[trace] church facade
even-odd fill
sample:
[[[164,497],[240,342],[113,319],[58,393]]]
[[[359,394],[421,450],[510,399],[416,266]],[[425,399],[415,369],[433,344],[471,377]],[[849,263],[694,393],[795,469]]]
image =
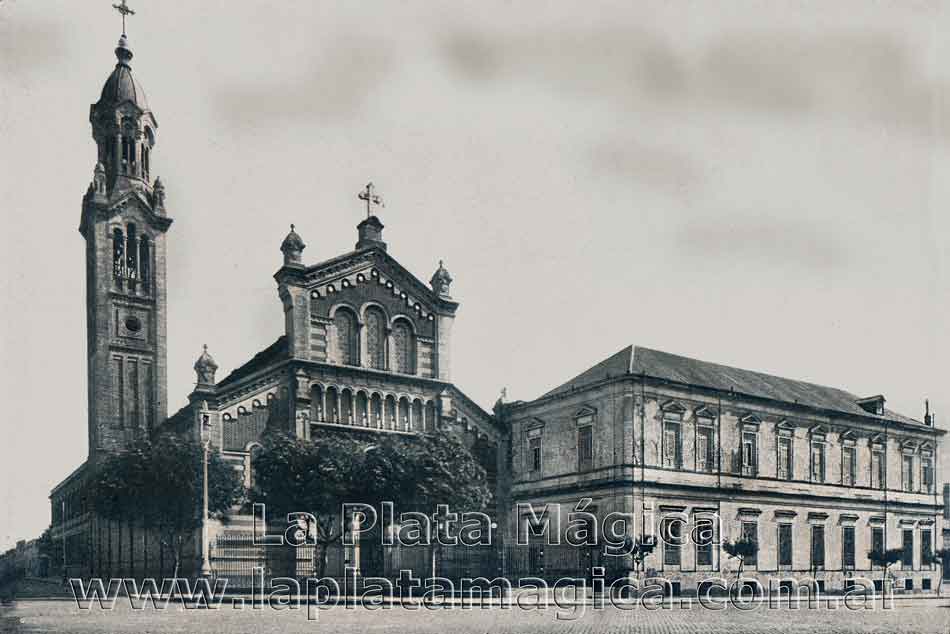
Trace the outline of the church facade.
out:
[[[732,571],[734,565],[717,542],[747,537],[761,545],[755,557],[744,562],[745,573],[763,579],[777,575],[816,578],[827,590],[843,588],[856,577],[878,575],[866,554],[871,549],[902,547],[905,555],[896,569],[902,588],[932,590],[940,575],[927,559],[944,527],[936,464],[937,447],[944,435],[928,412],[921,421],[885,409],[883,396],[860,398],[844,391],[630,346],[537,400],[497,403],[492,413],[483,409],[452,382],[452,331],[459,304],[451,295],[452,277],[440,261],[427,283],[406,269],[389,252],[371,185],[362,195],[368,215],[358,226],[353,250],[322,262],[305,263],[305,240],[293,225],[276,252],[274,319],[283,319],[284,334],[220,381],[216,364],[207,348],[195,362],[196,386],[185,407],[168,416],[166,340],[166,239],[172,227],[163,184],[151,172],[159,125],[131,68],[132,51],[124,34],[115,50],[117,63],[89,114],[97,153],[92,181],[83,199],[79,230],[86,243],[89,458],[50,492],[53,535],[65,539],[68,575],[138,574],[152,570],[163,555],[155,540],[134,525],[100,521],[90,511],[86,487],[99,459],[143,437],[165,431],[198,435],[210,430],[211,446],[240,473],[248,489],[253,485],[255,459],[265,430],[278,429],[305,439],[341,430],[370,434],[455,433],[485,465],[496,498],[493,510],[508,544],[515,544],[526,506],[567,514],[585,499],[584,510],[601,520],[614,511],[633,518],[628,534],[661,536],[644,568],[669,580],[671,591],[695,588],[704,578]],[[702,543],[675,544],[672,538],[713,520],[717,535]],[[518,572],[539,577],[553,566],[539,546]],[[251,518],[239,515],[229,526],[214,526],[210,539],[251,530]]]

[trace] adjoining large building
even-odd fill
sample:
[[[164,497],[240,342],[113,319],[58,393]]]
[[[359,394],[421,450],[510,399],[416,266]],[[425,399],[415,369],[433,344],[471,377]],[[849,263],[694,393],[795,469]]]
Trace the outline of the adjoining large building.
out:
[[[937,488],[936,448],[944,435],[928,413],[921,422],[885,409],[883,396],[860,398],[844,391],[708,363],[643,348],[627,348],[533,402],[497,403],[493,413],[485,411],[452,383],[451,335],[459,304],[450,296],[452,278],[441,262],[427,284],[404,268],[389,252],[370,186],[361,196],[368,204],[353,251],[310,265],[303,263],[304,240],[293,227],[281,244],[282,262],[274,277],[284,334],[218,382],[216,364],[206,349],[195,364],[197,383],[184,408],[167,416],[166,241],[171,224],[163,184],[151,173],[158,124],[131,69],[132,51],[124,34],[115,50],[117,63],[89,114],[97,150],[92,182],[82,201],[80,232],[86,242],[89,458],[51,492],[53,537],[63,538],[69,575],[136,576],[162,568],[163,552],[153,535],[135,524],[103,521],[91,514],[86,486],[100,459],[145,436],[167,430],[197,434],[210,425],[212,446],[253,485],[255,457],[266,429],[279,429],[305,439],[339,430],[372,434],[454,433],[461,436],[486,467],[496,494],[494,513],[513,544],[519,503],[560,504],[567,514],[581,498],[592,498],[586,510],[601,518],[615,510],[635,516],[631,535],[670,533],[711,514],[722,519],[720,539],[755,538],[761,547],[746,573],[814,575],[829,588],[841,588],[851,576],[874,576],[867,554],[871,548],[903,547],[905,555],[898,574],[907,588],[931,590],[938,575],[925,560],[944,528]],[[644,565],[684,589],[733,566],[716,544],[706,542],[681,546],[661,543]],[[227,527],[214,526],[212,540],[249,530],[249,517],[239,517]],[[518,572],[535,575],[546,567],[544,550],[539,547]]]
[[[734,541],[744,536],[759,542],[759,551],[744,563],[744,576],[757,578],[768,588],[769,577],[816,578],[824,588],[841,590],[852,577],[881,578],[867,556],[870,549],[903,548],[903,559],[893,570],[902,589],[933,590],[940,581],[940,571],[926,559],[942,534],[942,499],[936,485],[936,447],[946,432],[936,428],[929,412],[922,422],[886,409],[883,395],[861,398],[837,389],[630,346],[534,401],[509,403],[499,410],[511,444],[511,503],[531,503],[533,512],[547,504],[561,512],[560,527],[581,498],[592,498],[588,508],[602,520],[610,512],[632,514],[636,533],[662,537],[645,563],[647,572],[663,577],[684,591],[739,564],[706,539],[677,544],[668,534],[694,534],[695,525],[719,517],[722,532],[712,541]],[[511,515],[511,529],[528,518]]]

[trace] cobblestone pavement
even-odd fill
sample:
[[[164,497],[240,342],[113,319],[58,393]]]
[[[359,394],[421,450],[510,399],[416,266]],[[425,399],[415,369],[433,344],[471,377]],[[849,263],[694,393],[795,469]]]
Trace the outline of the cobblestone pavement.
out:
[[[15,608],[13,615],[21,619],[22,625],[13,631],[23,634],[45,632],[104,633],[115,634],[317,632],[449,632],[453,634],[523,632],[564,632],[579,633],[612,632],[739,634],[756,632],[809,633],[842,632],[902,632],[918,634],[950,634],[950,600],[921,599],[895,601],[893,609],[830,609],[825,606],[770,609],[764,604],[747,611],[729,607],[718,612],[699,607],[649,610],[640,605],[630,611],[611,607],[596,611],[588,606],[572,620],[556,620],[556,605],[543,610],[501,609],[409,609],[398,606],[383,610],[338,607],[319,612],[318,620],[308,620],[306,609],[277,611],[270,608],[238,610],[230,606],[213,610],[187,610],[178,604],[163,610],[132,610],[127,603],[119,603],[112,612],[99,609],[79,610],[74,603],[61,601],[24,601]]]

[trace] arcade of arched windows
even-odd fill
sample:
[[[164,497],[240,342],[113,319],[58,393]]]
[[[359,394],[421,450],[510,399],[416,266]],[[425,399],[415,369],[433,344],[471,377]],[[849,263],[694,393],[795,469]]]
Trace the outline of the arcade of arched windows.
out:
[[[434,432],[436,425],[436,406],[433,400],[409,395],[368,391],[364,389],[313,384],[311,388],[311,405],[310,420],[315,423],[325,423],[391,431],[414,432]]]
[[[150,241],[146,235],[138,235],[136,224],[129,223],[124,227],[114,227],[112,231],[113,271],[113,278],[116,289],[146,295],[150,294],[152,263],[152,249]]]
[[[338,364],[363,367],[406,374],[416,374],[417,341],[413,326],[405,316],[397,316],[390,321],[385,312],[375,304],[364,307],[362,321],[358,318],[355,310],[345,305],[339,305],[332,312],[333,331],[331,337],[332,360]]]

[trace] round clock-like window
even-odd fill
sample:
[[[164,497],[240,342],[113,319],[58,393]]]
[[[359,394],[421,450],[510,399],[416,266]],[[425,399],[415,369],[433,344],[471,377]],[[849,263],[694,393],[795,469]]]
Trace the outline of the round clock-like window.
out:
[[[142,327],[142,323],[136,316],[130,316],[125,319],[124,323],[125,327],[129,332],[136,333],[140,331]]]

